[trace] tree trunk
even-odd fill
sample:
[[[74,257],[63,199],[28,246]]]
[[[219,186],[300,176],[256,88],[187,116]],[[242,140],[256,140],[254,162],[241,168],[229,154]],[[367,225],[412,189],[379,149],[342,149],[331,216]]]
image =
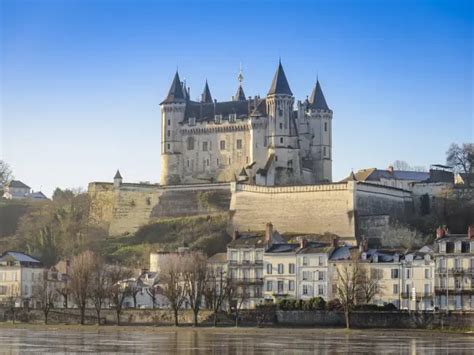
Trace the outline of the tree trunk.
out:
[[[215,328],[217,325],[217,311],[214,311],[213,318],[213,322]]]
[[[350,317],[349,310],[346,310],[345,313],[346,329],[350,329]]]
[[[198,314],[199,310],[193,310],[194,316],[194,325],[195,327],[198,326]]]
[[[121,310],[117,309],[116,312],[116,322],[117,326],[120,326],[120,316]]]
[[[83,325],[85,324],[85,307],[83,307],[85,306],[81,307],[80,312],[81,313],[80,324]]]
[[[239,323],[239,314],[236,310],[235,315],[235,327],[238,327]]]
[[[176,307],[174,310],[175,326],[178,326],[179,325],[178,318],[178,310]]]
[[[49,313],[48,311],[44,311],[44,323],[47,324],[48,324],[48,313]]]
[[[97,309],[96,308],[97,318],[97,323],[100,327],[100,315],[101,311]]]

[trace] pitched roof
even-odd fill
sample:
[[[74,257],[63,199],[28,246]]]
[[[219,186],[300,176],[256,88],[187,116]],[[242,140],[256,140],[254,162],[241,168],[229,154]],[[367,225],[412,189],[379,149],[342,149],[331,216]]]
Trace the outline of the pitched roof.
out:
[[[326,110],[330,110],[327,104],[322,90],[318,79],[316,85],[314,88],[310,98],[309,99],[310,107],[314,109]]]
[[[235,101],[245,101],[246,99],[243,89],[241,85],[240,84],[237,90],[236,94],[234,98]]]
[[[241,173],[240,171],[239,176],[243,176],[247,177],[248,176],[246,172],[245,168],[242,168]]]
[[[122,179],[122,177],[118,169],[114,177],[114,179]]]
[[[222,253],[218,253],[208,258],[208,263],[226,263],[227,261],[227,253],[223,252]]]
[[[246,234],[240,233],[239,238],[230,242],[227,247],[230,248],[251,248],[249,247],[258,248],[264,248],[266,245],[265,241],[265,237],[263,235],[251,234]]]
[[[207,80],[206,79],[205,86],[203,92],[201,96],[201,102],[206,103],[211,103],[213,102],[212,98],[208,84]]]
[[[37,200],[49,199],[40,191],[36,191],[38,192],[34,192],[29,195],[29,198],[32,199],[39,199]]]
[[[288,83],[287,79],[280,61],[276,72],[273,79],[268,95],[276,95],[281,94],[288,95],[292,96],[293,95]]]
[[[40,261],[34,258],[27,254],[19,252],[11,251],[7,251],[9,252],[5,252],[0,258],[0,261],[4,260],[9,257],[21,263],[23,262],[40,264]]]
[[[264,252],[267,253],[296,253],[296,252],[300,246],[300,244],[290,243],[275,243],[277,244],[273,244]]]
[[[6,184],[6,186],[14,188],[25,188],[30,189],[30,187],[22,182],[18,180],[11,180],[10,182]]]
[[[407,171],[401,170],[396,170],[392,171],[380,169],[372,168],[362,169],[354,174],[356,180],[364,182],[367,181],[379,181],[382,179],[392,179],[399,180],[416,181],[421,182],[429,179],[430,175],[428,172]],[[344,181],[351,181],[352,174],[343,180]]]
[[[177,71],[174,77],[174,78],[167,96],[164,101],[161,102],[161,104],[164,104],[178,102],[185,102],[186,100],[185,94],[179,76],[178,72]]]

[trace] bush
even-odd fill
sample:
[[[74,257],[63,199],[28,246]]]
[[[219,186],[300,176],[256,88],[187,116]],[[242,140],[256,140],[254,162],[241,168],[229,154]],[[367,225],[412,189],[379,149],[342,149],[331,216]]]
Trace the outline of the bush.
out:
[[[319,297],[313,297],[315,298],[311,298],[308,302],[311,310],[324,310],[326,307],[326,302],[323,298]]]
[[[388,303],[383,306],[383,309],[386,311],[396,311],[397,309],[397,307],[392,303]]]
[[[334,300],[330,300],[326,305],[326,309],[329,311],[338,311],[343,310],[343,308],[341,302],[337,299],[332,299]]]

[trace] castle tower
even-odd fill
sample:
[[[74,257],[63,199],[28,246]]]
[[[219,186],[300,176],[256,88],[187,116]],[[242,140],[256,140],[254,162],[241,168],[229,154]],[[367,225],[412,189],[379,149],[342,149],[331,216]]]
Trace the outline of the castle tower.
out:
[[[211,103],[213,102],[212,98],[208,84],[207,79],[205,85],[202,95],[201,93],[201,103]]]
[[[310,118],[310,130],[312,133],[312,140],[310,144],[311,155],[313,163],[313,171],[316,176],[316,182],[332,182],[332,122],[333,112],[328,106],[318,79],[309,99],[309,102],[307,107]]]
[[[245,101],[246,99],[242,86],[242,82],[244,78],[243,75],[241,66],[240,69],[239,74],[237,78],[239,82],[239,86],[237,90],[236,94],[233,98],[234,101]]]
[[[181,155],[182,149],[182,141],[179,129],[179,125],[184,119],[185,110],[188,93],[180,80],[178,72],[176,72],[168,94],[164,101],[160,102],[161,112],[161,127],[162,131],[161,148],[161,176],[160,183],[164,185],[173,184],[179,184],[181,180],[182,159]]]
[[[268,143],[269,156],[274,153],[273,162],[275,169],[275,184],[286,184],[295,183],[299,181],[301,177],[301,167],[299,153],[298,139],[296,129],[296,124],[293,117],[293,112],[294,98],[282,66],[280,61],[272,82],[266,101],[269,120],[268,125]]]

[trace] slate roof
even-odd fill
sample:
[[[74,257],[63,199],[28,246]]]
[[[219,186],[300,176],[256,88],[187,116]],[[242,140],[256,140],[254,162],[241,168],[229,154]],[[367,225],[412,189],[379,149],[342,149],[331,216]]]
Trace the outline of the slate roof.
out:
[[[40,191],[36,192],[34,192],[29,195],[28,197],[31,199],[39,199],[37,200],[49,199]]]
[[[428,180],[430,176],[429,172],[406,171],[400,170],[394,170],[392,173],[388,170],[382,170],[374,168],[370,168],[366,169],[362,169],[354,174],[355,180],[364,182],[367,181],[379,181],[382,179],[391,179],[400,180],[415,181],[420,182]],[[350,181],[353,179],[352,174],[342,181]]]
[[[227,253],[223,252],[224,253],[219,253],[215,254],[212,256],[208,258],[208,263],[226,263],[227,261]]]
[[[237,90],[236,94],[234,98],[235,101],[245,101],[246,99],[243,89],[241,85],[240,84]]]
[[[171,103],[178,102],[186,102],[186,96],[181,83],[178,72],[176,72],[169,91],[167,96],[164,101],[161,102],[161,104]]]
[[[11,251],[7,251],[9,252],[5,252],[0,258],[0,261],[2,261],[8,258],[8,257],[12,258],[16,261],[20,262],[20,264],[25,263],[26,263],[40,264],[40,261],[34,258],[27,254],[19,252]]]
[[[251,102],[246,100],[244,101],[231,101],[211,103],[202,102],[188,101],[185,111],[185,121],[188,121],[193,116],[197,122],[215,121],[215,115],[222,115],[222,121],[229,120],[230,114],[236,114],[237,119],[249,118],[249,112]],[[264,102],[266,100],[260,100]]]
[[[118,169],[114,177],[114,179],[122,179],[122,177]]]
[[[295,253],[298,249],[300,246],[300,244],[286,243],[276,243],[278,244],[273,244],[264,252],[267,253]]]
[[[310,98],[309,97],[310,108],[315,109],[326,110],[330,110],[328,106],[319,82],[319,80],[318,79],[316,85],[314,88]]]
[[[276,72],[273,79],[268,95],[276,95],[281,94],[293,96],[293,94],[289,86],[284,70],[280,61]]]
[[[6,186],[14,188],[25,188],[30,189],[30,187],[22,182],[18,180],[11,180],[10,182],[6,184]]]
[[[233,240],[228,244],[228,248],[246,248],[250,247],[259,248],[264,248],[266,244],[265,242],[265,238],[263,235],[251,234],[245,234],[241,233],[238,239],[234,240]]]
[[[212,98],[208,84],[207,80],[206,79],[205,86],[203,92],[201,96],[201,102],[204,103],[211,103],[213,102]]]
[[[325,254],[331,255],[335,249],[333,245],[332,244],[324,243],[312,242],[308,242],[307,246],[299,251],[298,253],[301,254],[324,253]]]

